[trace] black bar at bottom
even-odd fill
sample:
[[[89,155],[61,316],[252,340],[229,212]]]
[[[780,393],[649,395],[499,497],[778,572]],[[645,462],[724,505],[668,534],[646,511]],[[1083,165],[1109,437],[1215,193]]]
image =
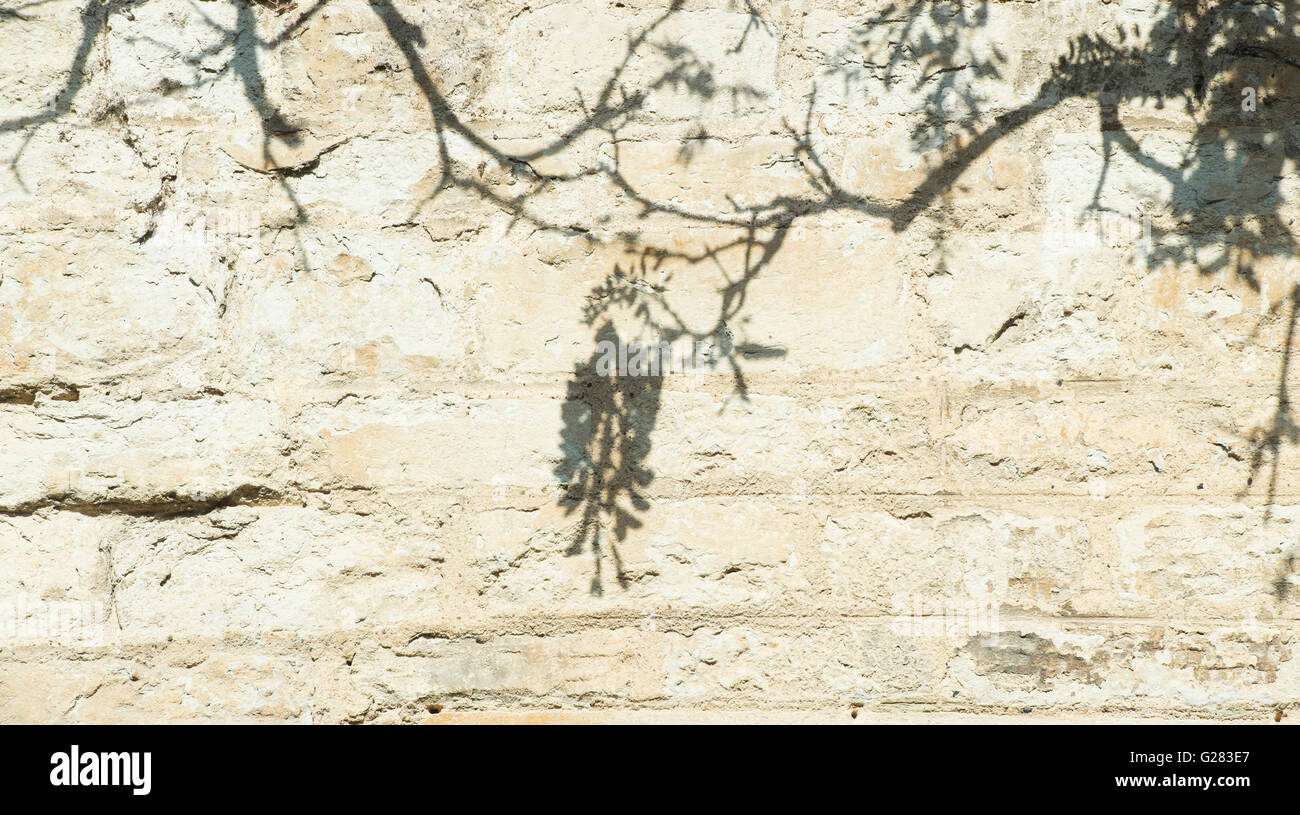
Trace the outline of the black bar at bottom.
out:
[[[516,799],[529,805],[610,805],[629,798],[641,804],[657,799],[674,806],[755,800],[793,792],[813,800],[846,794],[869,807],[903,794],[927,805],[945,802],[962,805],[998,800],[1059,801],[1197,794],[1223,801],[1261,793],[1291,799],[1300,756],[1291,726],[1269,725],[940,725],[828,727],[626,726],[529,727],[159,726],[6,727],[0,730],[0,776],[10,800],[96,803],[110,798],[123,805],[252,803],[403,804],[441,808],[468,797],[486,806]]]

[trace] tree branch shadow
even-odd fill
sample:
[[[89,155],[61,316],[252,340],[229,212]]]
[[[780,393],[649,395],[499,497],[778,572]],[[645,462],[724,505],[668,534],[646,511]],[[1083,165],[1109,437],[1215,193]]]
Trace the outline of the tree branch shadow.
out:
[[[512,153],[475,130],[452,108],[421,53],[428,45],[423,29],[387,0],[370,0],[370,9],[399,53],[428,111],[440,169],[435,189],[415,208],[422,209],[450,189],[461,190],[510,214],[510,228],[523,226],[597,244],[624,246],[632,258],[589,294],[583,320],[592,328],[592,347],[629,341],[609,313],[621,308],[638,317],[641,330],[663,340],[716,341],[738,396],[748,398],[744,361],[783,354],[783,349],[730,343],[728,335],[745,306],[749,286],[782,250],[788,230],[800,219],[829,212],[850,212],[886,220],[900,234],[922,217],[944,219],[943,196],[991,148],[1061,104],[1086,100],[1095,103],[1103,159],[1090,199],[1100,209],[1114,164],[1121,155],[1168,185],[1167,220],[1181,227],[1159,231],[1147,264],[1194,262],[1203,276],[1225,272],[1259,292],[1258,260],[1296,258],[1296,237],[1281,212],[1284,162],[1300,157],[1300,146],[1287,134],[1283,148],[1260,152],[1242,134],[1248,130],[1289,134],[1285,110],[1243,120],[1234,97],[1216,94],[1241,66],[1261,74],[1300,68],[1300,0],[1263,3],[1174,0],[1155,19],[1146,43],[1117,23],[1115,33],[1090,32],[1070,37],[1047,79],[1022,103],[993,114],[978,82],[1005,81],[1008,57],[996,43],[982,52],[967,46],[973,34],[989,24],[993,8],[988,1],[893,4],[852,30],[849,45],[829,56],[822,80],[849,88],[866,82],[919,94],[923,105],[911,134],[915,146],[938,143],[937,162],[908,194],[898,201],[851,192],[831,171],[812,134],[819,89],[816,80],[807,95],[804,122],[785,126],[790,158],[799,166],[807,190],[717,212],[645,194],[623,168],[620,132],[640,117],[655,92],[669,88],[702,101],[729,97],[735,104],[762,92],[746,83],[720,83],[707,60],[681,43],[657,39],[685,3],[673,0],[657,18],[630,35],[623,55],[593,99],[580,101],[581,117],[541,145]],[[659,417],[663,376],[614,377],[599,372],[596,350],[573,368],[564,407],[557,477],[566,490],[560,502],[578,518],[573,546],[596,554],[595,593],[602,591],[600,562],[607,550],[620,585],[627,581],[616,547],[649,508],[651,436]],[[298,11],[288,0],[228,0],[238,7],[232,28],[207,21],[221,36],[203,54],[232,52],[227,67],[259,114],[262,157],[271,164],[273,139],[295,144],[301,129],[269,96],[260,55],[279,46],[312,22],[330,0],[315,0],[272,37],[259,36],[255,6],[281,16]],[[605,235],[608,214],[595,213],[587,220],[556,218],[543,210],[546,192],[588,180],[607,183],[645,220],[662,216],[682,225],[737,230],[741,236],[693,254],[656,245],[637,230]],[[1300,286],[1293,286],[1260,327],[1287,315],[1273,417],[1249,436],[1251,480],[1267,466],[1265,522],[1271,517],[1283,447],[1300,442],[1287,387]],[[0,132],[25,132],[9,168],[26,190],[18,166],[38,128],[65,115],[83,88],[89,56],[112,16],[142,5],[147,0],[105,0],[83,8],[80,39],[64,82],[47,110],[0,122]],[[688,325],[665,291],[647,283],[645,270],[671,264],[715,264],[722,277],[715,320],[706,325]],[[1199,122],[1183,157],[1173,163],[1149,152],[1124,121],[1125,106],[1179,104]],[[613,145],[610,161],[570,173],[542,174],[532,166],[595,133]],[[1250,202],[1209,192],[1225,178],[1261,178],[1265,189]],[[741,52],[751,37],[771,33],[762,10],[745,0],[746,26],[729,53]],[[0,7],[0,25],[28,24],[38,1]],[[666,61],[666,67],[644,81],[634,80],[632,66],[648,53]],[[299,226],[309,218],[283,171],[276,174],[279,187],[292,203]],[[474,168],[485,162],[507,169],[511,185],[491,184]],[[729,274],[722,257],[737,250],[744,256],[739,270]],[[704,120],[699,120],[691,138],[707,138]],[[679,157],[690,162],[694,148],[686,142]]]

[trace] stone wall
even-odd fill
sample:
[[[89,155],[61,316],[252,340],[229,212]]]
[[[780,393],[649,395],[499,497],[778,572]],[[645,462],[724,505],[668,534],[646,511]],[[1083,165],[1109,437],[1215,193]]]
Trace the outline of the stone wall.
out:
[[[1300,702],[1300,452],[1290,390],[1296,314],[1300,67],[1299,4],[1054,0],[916,4],[847,0],[416,1],[54,0],[0,12],[0,563],[0,721],[405,721],[560,710],[645,716],[704,711],[869,720],[938,715],[1270,718]]]

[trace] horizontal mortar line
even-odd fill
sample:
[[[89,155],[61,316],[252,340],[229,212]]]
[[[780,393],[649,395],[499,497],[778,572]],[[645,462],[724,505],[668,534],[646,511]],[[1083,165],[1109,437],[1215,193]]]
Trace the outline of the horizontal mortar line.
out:
[[[1214,387],[1197,384],[1201,379],[1173,380],[1158,377],[1090,378],[1065,378],[1059,387],[1051,376],[1033,382],[1009,378],[986,381],[966,381],[951,375],[932,375],[919,379],[876,378],[851,372],[816,369],[793,372],[750,372],[745,374],[750,396],[793,397],[797,394],[757,392],[754,387],[765,385],[788,385],[799,391],[830,386],[846,389],[842,396],[875,396],[861,391],[862,387],[877,387],[895,394],[966,396],[972,393],[988,397],[1049,399],[1069,396],[1061,390],[1068,386],[1085,387],[1091,390],[1110,390],[1159,385],[1159,403],[1183,401],[1178,394],[1229,406],[1222,383]],[[567,389],[573,371],[557,371],[509,381],[482,379],[440,379],[421,382],[419,393],[413,394],[410,388],[377,391],[346,383],[308,386],[305,395],[294,399],[308,408],[331,407],[349,397],[360,403],[390,399],[482,398],[479,394],[497,396],[505,391],[554,398],[555,392]],[[734,381],[728,372],[669,375],[662,379],[661,392],[686,394],[719,392],[734,396]],[[183,404],[200,400],[232,401],[232,397],[253,401],[276,401],[257,389],[244,389],[237,386],[219,393],[201,393],[192,397],[169,394],[150,402]],[[1234,381],[1233,385],[1242,385],[1271,395],[1278,388],[1275,375],[1261,375],[1258,379]],[[14,380],[15,386],[38,387],[49,378],[38,380]],[[80,402],[66,404],[65,413],[91,401],[84,396]],[[140,400],[133,397],[108,401],[137,405]],[[29,405],[4,405],[10,409],[34,410]],[[98,383],[91,381],[79,386],[92,392]]]
[[[1193,723],[1238,721],[1232,714],[1268,714],[1268,724],[1280,703],[1236,699],[1212,706],[1183,704],[1155,707],[1121,706],[1122,697],[1108,697],[1103,711],[1091,704],[1065,700],[1032,701],[1033,713],[1025,713],[1026,700],[982,703],[971,699],[955,702],[939,691],[912,695],[923,697],[924,701],[884,698],[880,694],[903,695],[904,691],[851,691],[835,695],[772,698],[763,692],[679,699],[664,697],[608,702],[581,707],[559,707],[543,703],[549,695],[518,696],[502,693],[495,701],[490,690],[467,693],[453,692],[437,695],[448,706],[426,720],[427,724],[479,719],[525,720],[535,717],[581,720],[625,716],[658,718],[669,721],[680,715],[682,719],[743,721],[748,716],[795,716],[848,718],[851,710],[859,723],[945,719],[975,718],[1018,723],[1156,720]],[[520,707],[487,707],[493,703],[532,701],[532,705]],[[1215,710],[1229,715],[1215,717]],[[1169,697],[1140,697],[1145,700]],[[915,710],[899,709],[915,705]]]
[[[927,492],[867,490],[822,491],[810,490],[805,493],[763,490],[748,490],[738,487],[725,490],[698,489],[679,492],[670,489],[643,491],[646,498],[662,502],[695,500],[768,498],[785,499],[792,505],[812,503],[816,499],[906,499],[921,502],[960,504],[972,503],[992,498],[1064,500],[1100,506],[1109,503],[1167,503],[1177,505],[1208,505],[1220,508],[1239,506],[1258,508],[1277,505],[1284,500],[1300,500],[1300,492],[1275,492],[1271,502],[1263,496],[1239,496],[1235,493],[1202,490],[1156,493],[1114,493],[1101,499],[1084,492],[1057,491],[1045,489],[1038,491],[1009,491]],[[470,497],[500,489],[500,485],[492,485],[485,482],[461,487],[414,487],[398,484],[368,488],[359,494],[364,496],[438,493],[450,497]],[[530,488],[505,487],[522,498],[562,499],[567,497],[566,486]],[[481,510],[505,509],[530,511],[538,508],[531,504],[510,504],[497,497],[496,504],[475,507]],[[803,478],[799,476],[767,476],[771,478]],[[672,480],[671,476],[660,476],[665,480]],[[580,494],[574,501],[585,500]],[[1219,503],[1205,499],[1220,499]]]
[[[1141,629],[1160,628],[1186,629],[1190,632],[1247,629],[1235,618],[1207,618],[1185,621],[1162,618],[1126,617],[1054,617],[997,613],[997,628],[966,630],[961,624],[951,634],[934,624],[935,632],[913,632],[905,630],[919,624],[941,622],[946,619],[965,618],[965,608],[958,608],[955,614],[912,615],[830,612],[820,613],[771,615],[738,613],[729,614],[650,612],[632,615],[591,618],[499,618],[481,628],[439,632],[419,632],[412,635],[406,648],[418,640],[473,638],[484,636],[551,636],[595,630],[615,631],[625,628],[636,628],[646,633],[672,633],[690,635],[700,628],[732,629],[750,622],[755,630],[793,631],[807,633],[818,630],[840,630],[846,625],[860,625],[872,628],[899,628],[899,637],[934,640],[945,639],[958,643],[969,638],[1001,633],[1018,633],[1020,629],[1007,627],[1062,628],[1077,627],[1089,629],[1131,626]],[[1268,623],[1256,622],[1248,627],[1266,631],[1278,628],[1291,631],[1300,625],[1300,617],[1281,617]],[[525,619],[530,624],[523,628],[504,626]],[[656,627],[646,628],[650,620]]]
[[[544,110],[509,117],[497,115],[467,119],[465,125],[480,132],[483,137],[501,142],[547,138],[554,133],[554,114],[559,111],[580,112],[581,107],[576,100],[571,103],[554,105]],[[640,118],[620,132],[618,140],[624,142],[684,141],[679,128],[689,117],[664,115],[651,118]],[[131,111],[133,121],[172,124],[193,124],[196,129],[207,130],[216,125],[226,125],[229,121],[218,115],[179,115],[156,112],[166,109],[147,98]],[[1150,123],[1147,129],[1154,132],[1177,130],[1195,131],[1199,123],[1186,114],[1167,109],[1154,109],[1135,101],[1123,101],[1119,108],[1146,115]],[[762,124],[783,107],[775,104],[732,115],[716,123],[727,130],[719,137],[728,140],[753,139],[755,123]],[[347,134],[351,141],[405,135],[422,135],[428,132],[428,112],[422,107],[407,126],[373,127]],[[1086,99],[1067,99],[1059,101],[1037,101],[1034,107],[1048,113],[1060,110],[1060,118],[1072,121],[1081,111],[1090,111]],[[820,65],[826,56],[814,48],[811,52],[782,51],[776,59],[776,64]],[[103,121],[90,114],[70,112],[57,120],[62,125],[90,130],[104,130]],[[932,120],[933,112],[923,109],[892,112],[890,118],[902,120]],[[991,105],[980,112],[990,124],[1003,114],[1017,110],[1018,105]],[[1273,131],[1265,126],[1254,124],[1234,124],[1233,130],[1265,133]],[[662,2],[634,3],[634,9],[660,9]],[[873,125],[879,125],[875,115],[849,110],[840,113],[858,113]],[[1071,133],[1086,134],[1095,132],[1095,127],[1068,128]],[[795,38],[798,43],[811,47],[812,39],[801,36]],[[1019,0],[997,0],[1002,4],[1015,5]],[[511,130],[503,134],[496,131],[506,128],[521,128],[518,132]],[[877,132],[886,135],[892,131],[879,126]],[[861,133],[860,129],[854,128],[852,134]],[[715,138],[712,126],[709,138]],[[662,138],[656,128],[663,128]],[[789,71],[777,71],[784,76]],[[413,99],[416,91],[409,90]],[[730,124],[737,119],[741,124]]]
[[[825,492],[802,494],[736,490],[724,492],[694,491],[682,494],[670,492],[645,492],[646,499],[664,504],[703,501],[782,499],[785,503],[772,509],[789,512],[802,508],[812,511],[840,508],[836,504],[853,501],[880,502],[880,509],[898,518],[888,505],[890,499],[915,501],[908,514],[931,507],[948,507],[958,510],[982,509],[991,512],[1016,512],[1017,505],[995,506],[979,503],[990,498],[1023,502],[1024,507],[1037,508],[1045,500],[1055,503],[1096,507],[1115,506],[1127,512],[1143,509],[1201,509],[1212,510],[1287,508],[1300,505],[1300,493],[1278,492],[1269,501],[1262,496],[1241,498],[1233,494],[1202,490],[1183,493],[1145,494],[1114,494],[1102,499],[1083,493],[1046,491],[1032,492],[973,492],[961,494],[863,491]],[[361,488],[340,488],[336,499],[342,506],[314,507],[314,500],[331,491],[296,492],[285,488],[276,500],[196,502],[159,499],[125,503],[118,499],[76,501],[36,501],[17,506],[0,506],[0,517],[31,517],[49,511],[91,515],[102,514],[152,518],[189,517],[236,506],[260,508],[293,508],[335,515],[358,514],[355,504],[378,498],[433,496],[456,503],[466,499],[472,512],[505,511],[533,512],[540,508],[538,501],[522,495],[519,503],[502,503],[498,498],[474,507],[474,497],[499,488],[484,484],[462,487],[420,487],[397,485]],[[558,506],[572,502],[564,500],[564,487],[540,488],[531,495]]]
[[[696,622],[706,618],[723,620],[748,619],[806,621],[812,619],[823,619],[828,615],[841,619],[889,621],[907,619],[913,615],[899,612],[886,613],[848,607],[822,606],[811,606],[792,611],[733,608],[729,610],[724,608],[690,607],[681,609],[658,607],[631,609],[614,609],[604,612],[539,613],[532,610],[527,611],[529,621],[576,622],[594,620],[641,623],[652,613],[656,619],[668,619]],[[1001,613],[1000,618],[1017,621],[1060,621],[1177,624],[1204,624],[1233,619],[1209,617],[1176,618],[1164,616],[1052,615],[1029,612]],[[516,619],[515,615],[491,615],[482,618],[483,623]],[[961,597],[948,599],[997,602],[996,598]],[[1282,617],[1278,619],[1300,622],[1300,609],[1294,617]]]
[[[1039,491],[969,491],[958,493],[939,492],[933,493],[848,489],[841,491],[811,490],[801,493],[737,488],[729,491],[693,490],[683,492],[646,490],[641,493],[650,500],[690,500],[702,498],[788,498],[793,503],[807,502],[817,498],[900,498],[957,503],[993,498],[1045,498],[1084,501],[1095,504],[1117,501],[1182,501],[1197,499],[1194,503],[1206,503],[1205,498],[1231,499],[1227,506],[1240,504],[1255,507],[1267,506],[1282,498],[1300,498],[1300,493],[1278,491],[1273,494],[1274,501],[1268,501],[1265,496],[1239,496],[1235,493],[1206,490],[1191,490],[1184,492],[1143,493],[1115,492],[1105,497],[1097,497],[1084,492],[1059,491],[1046,489]],[[531,492],[516,488],[508,488],[525,494],[544,497],[566,490],[562,485],[551,488],[533,488]],[[448,488],[446,492],[460,494],[469,491],[491,491],[501,487],[484,483],[462,488]],[[768,476],[785,480],[788,476]],[[498,508],[520,508],[504,505]],[[671,476],[660,476],[666,480],[671,480]]]
[[[623,610],[601,614],[573,614],[569,615],[523,614],[485,618],[471,628],[419,631],[415,625],[405,627],[411,643],[419,639],[433,639],[512,635],[519,636],[547,636],[559,633],[578,633],[596,628],[608,630],[631,627],[644,629],[650,620],[660,627],[672,626],[672,633],[681,633],[676,629],[692,629],[751,622],[786,630],[806,631],[842,627],[843,623],[866,624],[875,628],[918,619],[909,615],[849,611],[830,609],[810,609],[805,612],[720,611],[699,608],[677,611],[661,607],[645,610]],[[1237,622],[1234,618],[1204,618],[1185,621],[1156,617],[1058,617],[1032,614],[1006,615],[999,613],[998,622],[1005,620],[1012,624],[1036,624],[1041,626],[1076,624],[1087,627],[1131,625],[1149,628],[1153,626],[1220,629]],[[1300,617],[1279,618],[1279,624],[1285,626],[1300,624]],[[671,633],[652,629],[653,633]],[[514,631],[507,630],[505,626],[514,626]],[[1255,627],[1269,627],[1261,623]]]
[[[682,710],[681,704],[706,715],[713,711],[731,709],[766,711],[784,711],[827,710],[827,704],[841,704],[835,711],[856,709],[867,715],[876,707],[890,709],[894,713],[907,713],[906,707],[915,707],[914,713],[944,712],[952,714],[1015,710],[1018,714],[1027,703],[1023,699],[984,702],[973,698],[954,698],[940,686],[946,678],[937,681],[921,680],[927,687],[880,690],[856,689],[838,693],[833,691],[815,696],[796,692],[774,696],[766,691],[752,688],[723,695],[694,696],[683,699],[664,694],[630,700],[605,698],[595,699],[589,708],[556,708],[544,702],[554,691],[536,693],[517,688],[508,690],[469,689],[441,692],[439,700],[471,705],[482,705],[494,702],[534,700],[543,706],[526,708],[524,712],[612,712],[629,703],[660,711]],[[1042,700],[1032,706],[1064,712],[1084,713],[1102,716],[1115,712],[1141,715],[1145,709],[1128,697],[1116,695],[1105,700],[1106,709],[1101,711],[1090,703],[1071,699]],[[1273,713],[1278,703],[1239,698],[1223,702],[1223,709]],[[1209,713],[1206,706],[1191,704],[1165,696],[1166,702],[1151,714],[1185,712]],[[470,708],[450,709],[464,712],[509,713],[510,709]],[[590,698],[603,692],[582,693]],[[444,706],[443,715],[450,710]]]
[[[304,501],[223,503],[202,507],[186,505],[167,507],[156,505],[142,507],[87,503],[64,505],[53,503],[0,508],[0,517],[19,518],[38,516],[46,512],[92,515],[113,515],[165,520],[173,518],[182,520],[237,506],[270,509],[296,509],[336,516],[374,513],[356,505],[316,507]],[[1039,493],[1002,496],[1023,499],[1025,508],[1040,512],[1041,502],[1034,499],[1050,499],[1055,502],[1108,504],[1129,513],[1146,508],[1162,510],[1197,509],[1216,511],[1243,508],[1254,511],[1270,507],[1290,509],[1300,504],[1300,496],[1279,496],[1272,502],[1214,502],[1208,501],[1184,502],[1170,496],[1158,502],[1143,498],[1097,500],[1087,496]],[[686,496],[645,496],[650,500],[664,504],[717,499],[749,500],[780,496],[724,493]],[[975,496],[961,501],[943,502],[942,506],[958,511],[983,510],[992,513],[1017,513],[1017,505],[979,505]],[[854,508],[791,499],[788,505],[777,506],[772,509],[789,514],[801,507],[810,512],[849,510]],[[535,502],[515,505],[466,506],[469,511],[480,512],[502,511],[533,512],[540,508]],[[918,504],[902,515],[888,506],[870,506],[900,520],[925,520],[905,516],[934,507],[933,503],[921,504],[926,498],[916,497]],[[840,498],[860,497],[866,499],[882,497],[874,494],[843,494]],[[1090,513],[1094,517],[1109,517],[1112,513]],[[393,517],[407,517],[412,514],[399,512]]]
[[[1300,618],[1290,617],[1245,625],[1231,618],[1187,621],[1155,618],[1055,617],[998,615],[997,627],[948,631],[934,624],[935,631],[912,632],[906,629],[951,618],[940,615],[918,616],[843,614],[812,616],[741,614],[655,614],[652,618],[646,613],[633,616],[565,619],[526,617],[500,618],[480,626],[441,630],[371,631],[360,629],[316,630],[309,636],[280,629],[246,629],[231,635],[193,633],[172,629],[153,638],[131,637],[128,630],[123,636],[101,645],[52,643],[48,638],[39,642],[6,644],[5,650],[14,656],[19,651],[113,654],[133,649],[202,644],[258,649],[278,643],[304,647],[372,642],[401,656],[422,656],[411,650],[417,641],[454,641],[472,639],[484,646],[506,637],[541,638],[596,631],[613,632],[629,628],[651,635],[673,634],[689,638],[701,629],[735,630],[738,626],[756,633],[802,633],[842,631],[847,623],[877,629],[899,625],[898,638],[925,641],[948,640],[955,648],[968,640],[992,635],[1025,633],[1025,629],[1056,629],[1068,635],[1072,629],[1093,630],[1127,625],[1139,630],[1113,632],[1141,637],[1149,628],[1172,629],[1192,634],[1239,633],[1300,633]],[[526,619],[531,624],[523,627],[505,625]],[[650,618],[657,624],[653,628],[645,627]]]
[[[989,411],[1028,405],[1043,406],[1049,411],[1043,422],[1019,422],[1020,430],[1048,425],[1057,430],[1050,417],[1059,412],[1136,415],[1140,412],[1108,401],[1115,393],[1090,399],[1016,390],[937,388],[907,392],[871,391],[861,383],[845,383],[839,390],[815,384],[789,391],[764,391],[761,382],[748,380],[748,398],[742,401],[730,385],[698,389],[662,388],[663,397],[700,397],[727,400],[726,412],[736,416],[761,412],[760,401],[783,400],[808,413],[821,409],[827,400],[857,400],[856,404],[834,405],[845,414],[819,422],[829,433],[836,430],[832,422],[842,423],[841,431],[852,430],[867,422],[886,428],[905,420],[938,435],[935,441],[948,439],[974,423],[955,418],[930,414],[905,416],[900,402],[921,402],[931,412],[944,402],[982,407]],[[469,407],[483,408],[493,401],[543,401],[551,403],[586,403],[567,395],[568,382],[551,381],[532,390],[485,388],[476,391],[435,389],[423,394],[379,393],[357,398],[348,405],[346,398],[331,394],[303,402],[288,416],[267,424],[291,433],[300,424],[313,424],[310,413],[345,412],[401,400],[408,405],[453,400],[450,404],[421,416],[404,415],[389,421],[392,426],[417,426],[437,422],[476,421],[457,412]],[[1262,383],[1254,394],[1226,403],[1222,391],[1173,393],[1164,385],[1159,399],[1148,399],[1142,414],[1148,417],[1156,411],[1172,411],[1176,417],[1211,407],[1228,411],[1249,409],[1261,399],[1269,403],[1276,401],[1277,382]],[[133,399],[93,400],[84,396],[90,386],[80,385],[84,398],[76,402],[53,401],[37,405],[22,403],[0,403],[0,415],[15,413],[61,422],[109,422],[114,418],[101,412],[119,405],[135,412],[141,401]],[[282,399],[230,392],[223,395],[145,400],[147,404],[158,406],[188,406],[200,401],[215,404],[263,403],[280,407]],[[1235,431],[1223,428],[1204,429],[1187,428],[1197,438],[1212,445],[1212,438],[1231,437]],[[880,414],[857,420],[846,411],[861,408]],[[1119,386],[1114,392],[1147,399]],[[724,413],[718,421],[729,421]],[[886,404],[872,404],[877,398]]]
[[[1203,394],[1205,398],[1224,402],[1223,386],[1213,387],[1196,384],[1200,379],[1172,380],[1156,376],[1100,379],[1066,378],[1059,387],[1054,376],[1028,382],[1011,378],[987,381],[963,381],[959,377],[934,375],[919,379],[876,378],[851,372],[822,369],[807,369],[793,372],[746,372],[750,395],[757,395],[752,388],[766,384],[787,384],[807,388],[835,385],[846,388],[879,387],[893,391],[927,393],[946,389],[949,394],[972,392],[996,396],[1063,395],[1060,390],[1068,386],[1108,389],[1159,384],[1161,401],[1175,401],[1169,395],[1171,386],[1190,394]],[[571,371],[556,371],[511,381],[489,380],[434,380],[421,383],[429,398],[460,394],[464,389],[491,392],[538,389],[549,392],[566,387],[573,376]],[[660,384],[663,391],[686,393],[719,390],[734,393],[734,380],[729,372],[665,375]],[[357,393],[358,388],[341,385],[320,387],[319,391],[332,394],[334,402],[352,394],[358,401],[411,396],[410,390],[378,393]],[[1238,380],[1234,383],[1271,391],[1277,388],[1276,376],[1262,375],[1257,379]],[[257,392],[233,390],[226,393],[253,395]],[[854,391],[850,395],[868,396],[873,395]],[[900,361],[898,368],[909,367]]]
[[[128,630],[112,642],[101,645],[34,643],[11,643],[4,646],[10,657],[26,652],[110,655],[136,650],[154,651],[171,647],[204,644],[277,651],[267,645],[310,647],[373,642],[402,656],[422,656],[417,653],[406,653],[417,640],[479,640],[481,645],[505,637],[540,637],[635,628],[649,634],[676,634],[690,638],[700,628],[726,627],[751,622],[756,633],[835,631],[844,627],[843,623],[862,624],[876,628],[923,619],[943,620],[944,616],[921,617],[838,612],[817,614],[714,612],[700,609],[677,612],[654,608],[650,611],[558,616],[522,612],[516,616],[488,618],[477,625],[452,628],[413,625],[374,630],[345,628],[312,631],[310,635],[281,629],[248,629],[221,635],[163,628],[154,639],[132,637]],[[1293,631],[1300,623],[1300,617],[1289,617],[1243,626],[1235,618],[1199,618],[1187,620],[1151,617],[1053,617],[1038,615],[1009,615],[998,613],[998,629],[971,631],[923,633],[899,632],[900,638],[932,641],[947,638],[955,647],[963,640],[999,633],[1019,633],[1022,629],[1008,629],[1005,624],[1060,629],[1078,628],[1091,629],[1129,625],[1140,629],[1169,628],[1195,633],[1229,630]],[[645,628],[648,620],[656,622],[656,628]],[[1139,637],[1142,631],[1127,632]],[[525,626],[510,625],[527,621]]]

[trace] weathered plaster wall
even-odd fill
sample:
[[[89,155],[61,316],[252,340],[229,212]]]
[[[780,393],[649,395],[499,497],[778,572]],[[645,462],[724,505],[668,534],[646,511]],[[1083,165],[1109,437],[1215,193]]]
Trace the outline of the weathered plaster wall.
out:
[[[892,713],[1267,717],[1300,701],[1297,428],[1287,399],[1295,303],[1300,93],[1295,3],[982,2],[914,6],[842,0],[487,2],[56,0],[4,9],[0,33],[0,493],[0,721],[282,720],[323,722],[421,720],[432,710],[787,710]],[[713,362],[691,373],[619,378],[596,371],[601,340],[685,342]],[[1090,212],[1111,234],[1088,239]]]

